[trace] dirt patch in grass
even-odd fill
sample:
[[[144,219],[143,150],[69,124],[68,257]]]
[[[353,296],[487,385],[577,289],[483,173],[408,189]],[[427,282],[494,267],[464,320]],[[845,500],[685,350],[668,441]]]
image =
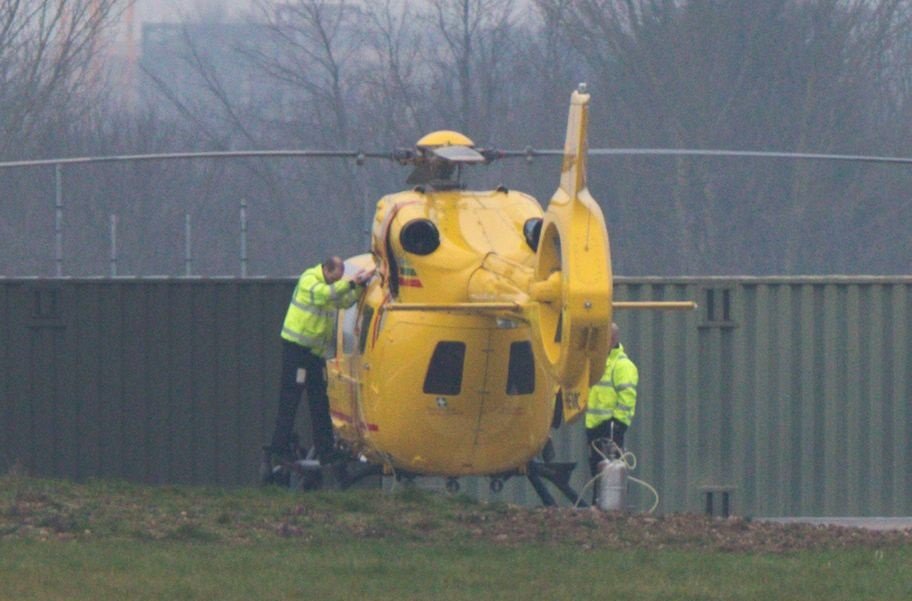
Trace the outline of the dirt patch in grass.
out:
[[[390,539],[410,544],[487,542],[507,546],[535,544],[569,544],[583,548],[696,549],[724,551],[777,553],[804,550],[863,548],[888,548],[912,543],[912,529],[901,531],[879,531],[809,524],[778,524],[735,517],[722,519],[690,514],[661,516],[614,514],[589,509],[549,508],[526,508],[499,503],[491,504],[414,489],[391,495],[373,489],[339,492],[295,493],[274,489],[223,490],[186,487],[153,487],[114,482],[71,483],[14,476],[0,477],[0,539],[70,540],[117,539],[177,541],[196,543],[245,544],[281,539],[324,544],[339,540]]]

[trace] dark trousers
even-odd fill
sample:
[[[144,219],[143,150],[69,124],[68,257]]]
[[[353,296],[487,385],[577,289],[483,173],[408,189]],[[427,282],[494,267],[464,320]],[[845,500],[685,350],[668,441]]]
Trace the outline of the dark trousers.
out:
[[[282,356],[281,388],[278,411],[271,445],[276,451],[290,449],[296,414],[302,393],[306,391],[310,411],[312,439],[318,455],[327,456],[333,448],[333,437],[325,372],[325,360],[319,357],[306,348],[283,339]],[[299,381],[298,371],[303,370],[303,383]]]
[[[590,473],[592,477],[596,476],[598,463],[602,460],[602,455],[597,452],[593,447],[593,441],[601,439],[612,440],[619,448],[623,449],[624,440],[624,436],[627,426],[621,422],[613,419],[609,419],[601,423],[594,428],[586,429],[586,433],[589,452],[589,461]],[[605,442],[597,445],[603,455],[611,457],[610,453],[613,449],[612,444]]]

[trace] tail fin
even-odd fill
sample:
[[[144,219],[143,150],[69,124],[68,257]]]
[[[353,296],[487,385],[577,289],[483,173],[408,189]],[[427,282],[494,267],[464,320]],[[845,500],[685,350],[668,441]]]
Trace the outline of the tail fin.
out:
[[[609,241],[602,210],[588,192],[586,180],[588,110],[589,96],[581,85],[571,98],[560,184],[545,213],[537,255],[535,273],[530,288],[530,302],[526,307],[527,318],[532,323],[537,353],[561,387],[565,420],[572,420],[585,410],[589,386],[600,378],[607,355],[612,311],[612,280]]]

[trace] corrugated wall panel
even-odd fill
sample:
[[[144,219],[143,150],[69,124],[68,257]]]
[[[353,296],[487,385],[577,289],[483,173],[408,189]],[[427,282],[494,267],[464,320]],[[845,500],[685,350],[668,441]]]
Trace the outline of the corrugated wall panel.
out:
[[[100,351],[99,332],[97,322],[97,290],[87,289],[80,294],[76,294],[73,303],[73,314],[80,317],[72,319],[69,328],[70,347],[73,351],[71,356],[73,397],[77,407],[77,415],[74,426],[79,442],[76,458],[76,478],[79,479],[100,474],[97,468],[99,455],[100,425],[98,417],[100,400],[98,393],[99,384],[97,363]]]
[[[861,288],[857,285],[850,285],[847,290],[845,323],[847,332],[845,363],[844,411],[843,418],[847,423],[846,432],[842,454],[847,467],[844,480],[849,488],[845,497],[846,503],[842,512],[848,515],[857,515],[862,502],[861,498],[864,493],[862,478],[866,470],[865,448],[863,444],[862,432],[866,422],[870,417],[865,410],[871,400],[866,393],[867,378],[860,365],[863,359],[861,338],[864,332],[870,332],[864,327],[868,313],[862,309]],[[827,477],[838,477],[838,466],[836,471]]]
[[[795,335],[802,342],[800,350],[795,359],[797,386],[794,391],[793,403],[795,410],[796,429],[800,443],[794,461],[795,477],[800,483],[799,493],[795,500],[797,507],[793,508],[793,512],[802,507],[814,506],[819,497],[814,476],[819,468],[816,458],[817,442],[814,435],[820,428],[820,411],[815,378],[817,371],[815,367],[816,343],[819,327],[814,310],[815,286],[801,286],[795,297],[797,304],[793,311],[793,317],[797,319]],[[797,404],[794,399],[800,400]]]
[[[217,374],[215,403],[217,408],[217,443],[215,448],[217,468],[215,482],[232,481],[238,466],[222,458],[237,457],[242,450],[237,446],[240,438],[239,426],[236,417],[241,410],[239,405],[237,360],[241,342],[238,338],[239,314],[238,294],[240,289],[236,286],[221,285],[216,288],[218,310],[215,314],[229,316],[216,325],[214,342],[219,351],[216,355],[217,359]]]
[[[146,286],[128,285],[121,287],[120,321],[118,325],[122,337],[119,350],[122,357],[119,412],[121,420],[118,439],[121,477],[144,480],[147,469],[145,463],[148,448],[146,436],[150,405],[153,401],[147,396],[144,381],[150,367],[144,358],[151,338],[145,334],[155,325],[149,322],[146,300]]]
[[[888,509],[884,502],[886,458],[884,451],[884,442],[889,440],[893,433],[885,418],[890,412],[888,397],[885,393],[884,376],[889,367],[890,358],[885,352],[884,337],[884,326],[885,322],[884,307],[888,291],[882,285],[872,285],[868,291],[869,317],[867,329],[870,333],[870,339],[863,352],[861,366],[868,379],[867,390],[861,393],[867,407],[866,416],[864,409],[860,418],[863,441],[862,447],[868,450],[862,455],[865,460],[862,469],[868,466],[870,475],[862,501],[862,505],[877,516]]]
[[[33,413],[34,398],[30,389],[31,379],[31,367],[28,354],[30,347],[29,324],[32,319],[29,309],[28,298],[30,290],[23,286],[13,289],[14,300],[11,312],[12,323],[20,325],[11,329],[11,346],[14,350],[12,395],[13,406],[12,439],[18,452],[12,456],[12,460],[21,462],[23,466],[30,470],[37,469],[37,460],[35,450],[32,445],[34,424]]]
[[[268,292],[263,285],[251,282],[243,284],[238,288],[238,312],[236,331],[238,350],[234,358],[237,375],[237,404],[236,427],[238,434],[235,455],[238,459],[231,479],[242,482],[249,478],[249,465],[255,465],[258,448],[267,442],[267,430],[272,424],[266,425],[268,411],[274,411],[277,400],[269,397],[273,390],[277,390],[278,372],[278,363],[264,360],[272,355],[269,351],[277,344],[276,339],[279,326],[272,327],[268,325],[278,320],[274,316],[271,320],[266,317],[277,312],[262,311],[264,306],[282,307],[282,301],[276,298],[271,304],[264,301]]]
[[[170,418],[172,411],[169,394],[170,376],[165,376],[165,370],[170,360],[171,350],[169,337],[170,327],[170,284],[146,285],[144,297],[145,306],[144,321],[151,326],[145,340],[144,360],[146,365],[141,378],[141,387],[145,391],[146,423],[143,440],[144,455],[146,459],[141,477],[142,482],[154,484],[163,484],[171,481],[170,464]]]
[[[12,397],[13,401],[11,437],[16,448],[23,452],[12,456],[14,460],[21,462],[24,467],[30,470],[35,469],[36,462],[35,451],[32,444],[34,423],[33,416],[34,409],[30,387],[31,381],[29,359],[30,340],[28,325],[11,328],[11,345],[14,350],[12,365],[12,375],[15,379],[12,384]],[[24,324],[32,320],[27,299],[29,291],[23,286],[13,290],[11,317],[14,323]]]
[[[190,435],[194,444],[194,461],[193,482],[209,482],[214,480],[219,460],[217,452],[219,432],[218,426],[221,400],[218,396],[218,360],[222,350],[216,344],[218,338],[219,316],[224,315],[218,303],[216,286],[208,283],[204,286],[192,286],[193,310],[192,363],[194,367],[190,380],[192,400],[191,428]]]
[[[908,399],[912,398],[912,375],[908,366],[912,353],[912,335],[908,334],[910,312],[912,312],[912,295],[909,287],[896,286],[891,290],[890,303],[892,310],[888,352],[891,357],[891,373],[887,375],[891,397],[893,437],[891,446],[885,448],[890,457],[889,467],[891,491],[890,504],[892,514],[907,506],[912,495],[912,443],[912,426]]]
[[[194,321],[193,286],[188,282],[173,286],[170,290],[170,305],[174,308],[169,321],[169,347],[171,351],[167,368],[171,381],[169,396],[170,413],[168,431],[170,435],[170,443],[169,470],[172,481],[180,483],[195,482],[196,467],[200,462],[195,443],[195,416],[199,408],[195,407],[194,382],[197,378],[197,367],[194,363],[193,346]]]
[[[54,473],[61,474],[68,478],[75,478],[78,471],[80,436],[78,430],[74,426],[78,420],[80,405],[74,389],[75,378],[74,363],[70,358],[73,353],[77,352],[73,320],[69,310],[76,300],[76,296],[71,289],[61,288],[61,325],[52,335],[54,350],[53,366],[54,396],[54,410],[52,419],[54,435]]]
[[[11,286],[0,286],[0,374],[6,374],[0,378],[0,466],[9,465],[12,460],[6,456],[13,447],[12,433],[13,411],[12,381],[13,371],[12,360],[13,352],[10,345],[12,324],[11,307]]]
[[[912,280],[896,278],[730,278],[668,279],[621,279],[615,288],[618,300],[697,300],[702,306],[689,314],[622,310],[616,314],[625,347],[640,369],[640,400],[627,445],[640,459],[635,475],[658,488],[662,512],[703,510],[705,487],[731,486],[735,512],[751,515],[899,515],[912,513],[912,425],[910,421]],[[0,280],[0,470],[18,462],[34,473],[72,478],[113,477],[156,483],[253,484],[259,449],[270,434],[276,405],[280,356],[278,335],[293,280]],[[579,462],[572,483],[581,489],[588,480],[584,430],[579,422],[555,434],[558,459]],[[462,490],[482,498],[535,504],[535,495],[523,479],[513,478],[498,495],[490,492],[487,479],[465,479]],[[652,504],[652,493],[634,486],[630,503],[641,509]]]
[[[49,474],[54,471],[56,461],[55,446],[57,435],[55,429],[58,394],[57,385],[57,371],[55,367],[60,355],[60,351],[56,344],[57,337],[61,334],[59,324],[35,324],[29,327],[28,338],[28,365],[31,370],[28,387],[31,425],[29,435],[29,443],[33,450],[36,469]]]
[[[12,466],[19,458],[15,451],[20,448],[18,433],[22,426],[18,421],[21,404],[23,375],[19,366],[22,354],[16,351],[16,333],[22,329],[19,324],[22,317],[15,312],[21,308],[21,303],[17,297],[22,284],[6,284],[0,287],[0,309],[3,322],[0,325],[0,359],[2,363],[0,371],[0,394],[2,398],[0,405],[0,443],[0,467]]]

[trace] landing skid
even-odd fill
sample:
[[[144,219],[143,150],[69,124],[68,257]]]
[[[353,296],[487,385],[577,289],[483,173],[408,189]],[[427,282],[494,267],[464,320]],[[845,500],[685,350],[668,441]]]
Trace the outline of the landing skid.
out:
[[[302,460],[282,465],[290,473],[289,488],[296,490],[315,490],[320,489],[343,490],[350,488],[360,481],[368,477],[382,475],[383,471],[382,466],[373,464],[348,460],[343,459],[323,466],[316,460]]]
[[[527,466],[525,474],[544,506],[557,506],[557,503],[544,482],[549,482],[577,507],[585,508],[590,507],[570,485],[569,481],[576,464],[575,462],[565,462],[543,461],[533,460]],[[504,482],[514,476],[520,475],[519,471],[505,473],[490,476],[490,490],[495,493],[501,492]],[[458,478],[448,478],[446,484],[447,491],[453,494],[460,490]]]
[[[316,459],[312,459],[313,452],[307,454],[306,458],[293,461],[281,461],[273,467],[276,482],[287,482],[288,487],[295,490],[308,490],[327,489],[346,490],[365,478],[382,475],[384,470],[382,466],[341,457],[335,462],[323,465]],[[527,466],[525,474],[544,506],[556,506],[557,503],[545,483],[549,482],[577,507],[588,507],[588,505],[568,483],[577,463],[532,460]],[[501,491],[504,481],[520,472],[514,472],[494,476],[491,480],[491,489],[494,493]],[[457,479],[451,477],[447,482],[447,489],[451,494],[459,491],[459,483]],[[412,481],[417,475],[403,473],[398,476]]]

